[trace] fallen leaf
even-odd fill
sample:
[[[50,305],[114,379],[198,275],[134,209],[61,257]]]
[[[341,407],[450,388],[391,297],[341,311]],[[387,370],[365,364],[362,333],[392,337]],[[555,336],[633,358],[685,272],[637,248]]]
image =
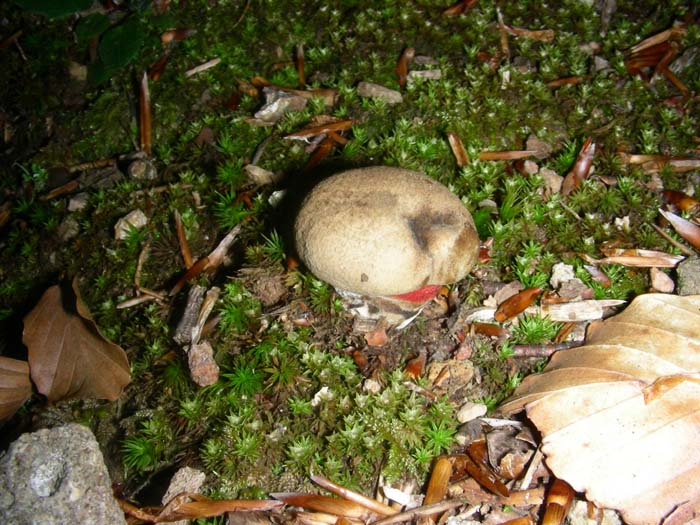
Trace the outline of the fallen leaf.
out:
[[[542,373],[527,377],[501,409],[506,412],[516,412],[525,407],[528,417],[542,433],[542,449],[554,474],[599,506],[619,510],[629,525],[656,525],[676,507],[686,502],[700,503],[700,456],[697,445],[700,403],[700,296],[676,296],[664,294],[646,294],[636,298],[624,312],[604,322],[590,334],[585,346],[557,352]]]
[[[27,362],[6,357],[0,356],[0,422],[7,420],[17,411],[32,394],[32,387],[29,374],[29,367]]]
[[[118,398],[123,388],[130,380],[130,371],[128,359],[122,348],[104,338],[99,331],[80,295],[75,281],[72,290],[55,285],[49,288],[34,308],[24,319],[23,341],[28,349],[31,377],[39,392],[46,395],[50,402],[73,398],[96,398],[114,400]]]

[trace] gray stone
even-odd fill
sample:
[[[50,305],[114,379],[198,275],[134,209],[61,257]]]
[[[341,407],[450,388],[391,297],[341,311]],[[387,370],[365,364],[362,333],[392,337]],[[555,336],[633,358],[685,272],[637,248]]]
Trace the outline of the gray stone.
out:
[[[677,268],[678,284],[678,294],[683,296],[700,294],[700,258],[696,257],[690,257],[679,264]]]
[[[384,101],[390,105],[401,103],[403,98],[400,92],[380,85],[368,82],[359,82],[357,89],[358,94],[362,97],[376,98]]]
[[[73,212],[78,211],[83,209],[87,207],[89,196],[87,192],[82,192],[75,195],[69,199],[68,204],[68,211]]]
[[[12,443],[8,451],[0,460],[0,523],[16,525],[59,525],[68,524],[119,525],[126,524],[124,516],[112,494],[110,479],[96,440],[89,428],[76,424],[69,425],[25,434]]]

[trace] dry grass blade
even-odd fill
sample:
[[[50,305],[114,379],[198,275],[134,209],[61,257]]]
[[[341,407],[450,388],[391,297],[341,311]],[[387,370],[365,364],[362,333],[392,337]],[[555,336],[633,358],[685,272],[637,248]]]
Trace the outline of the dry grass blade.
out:
[[[659,209],[659,211],[665,219],[669,221],[669,222],[681,237],[692,245],[696,250],[700,250],[700,226],[693,223],[671,212]]]
[[[140,83],[139,106],[139,114],[140,148],[149,158],[152,153],[152,120],[150,95],[147,72],[144,71]]]
[[[328,156],[333,149],[334,145],[336,144],[336,140],[329,135],[323,139],[314,152],[312,156],[304,167],[302,171],[305,172],[309,172],[319,164],[322,160]]]
[[[378,514],[387,515],[397,514],[397,510],[376,500],[367,497],[350,489],[341,486],[333,482],[322,476],[315,474],[310,475],[311,480],[323,488],[341,497],[359,504]]]

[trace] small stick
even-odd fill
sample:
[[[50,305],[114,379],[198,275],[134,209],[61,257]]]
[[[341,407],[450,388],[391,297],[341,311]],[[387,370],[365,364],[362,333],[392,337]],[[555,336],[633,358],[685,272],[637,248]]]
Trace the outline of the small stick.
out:
[[[543,454],[540,447],[538,447],[532,457],[525,473],[517,485],[520,491],[528,489],[532,482],[535,473],[539,467],[541,463],[543,458]]]
[[[674,239],[659,227],[654,224],[650,224],[656,231],[660,235],[666,240],[686,255],[691,256],[695,255],[695,252],[683,244]]]
[[[557,351],[581,346],[581,342],[564,342],[562,343],[535,345],[516,345],[512,348],[514,357],[548,357]]]
[[[510,59],[510,51],[508,41],[508,34],[500,8],[497,8],[497,12],[498,24],[500,36],[501,49],[503,53],[508,60]]]
[[[367,497],[350,489],[339,485],[322,476],[311,473],[310,479],[323,488],[343,498],[356,503],[376,513],[387,516],[397,514],[397,510],[376,500]]]
[[[401,523],[412,520],[416,518],[444,512],[464,504],[464,502],[459,500],[448,500],[436,504],[419,507],[372,522],[371,525],[389,525],[397,523]],[[480,505],[476,505],[471,507],[464,512],[460,513],[460,517],[468,517],[474,514],[480,509]]]
[[[207,70],[216,66],[221,62],[221,58],[215,58],[188,70],[185,73],[185,77],[189,78],[194,75]]]
[[[116,160],[112,158],[107,158],[94,161],[87,162],[81,163],[71,166],[67,168],[68,172],[71,173],[86,171],[92,169],[97,169],[110,166],[116,166]]]

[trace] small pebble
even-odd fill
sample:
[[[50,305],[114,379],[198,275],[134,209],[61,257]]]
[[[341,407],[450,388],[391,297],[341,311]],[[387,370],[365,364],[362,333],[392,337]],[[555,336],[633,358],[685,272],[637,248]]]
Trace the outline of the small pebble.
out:
[[[391,105],[403,102],[403,98],[400,92],[380,85],[368,82],[359,82],[357,89],[358,94],[363,97],[376,98],[380,99]]]
[[[487,413],[487,408],[484,404],[469,402],[467,402],[461,406],[457,414],[457,420],[461,423],[465,423],[467,422],[483,416]]]
[[[127,239],[132,228],[140,229],[147,225],[148,220],[144,212],[139,209],[136,209],[131,212],[117,221],[115,225],[115,239],[120,240]]]

